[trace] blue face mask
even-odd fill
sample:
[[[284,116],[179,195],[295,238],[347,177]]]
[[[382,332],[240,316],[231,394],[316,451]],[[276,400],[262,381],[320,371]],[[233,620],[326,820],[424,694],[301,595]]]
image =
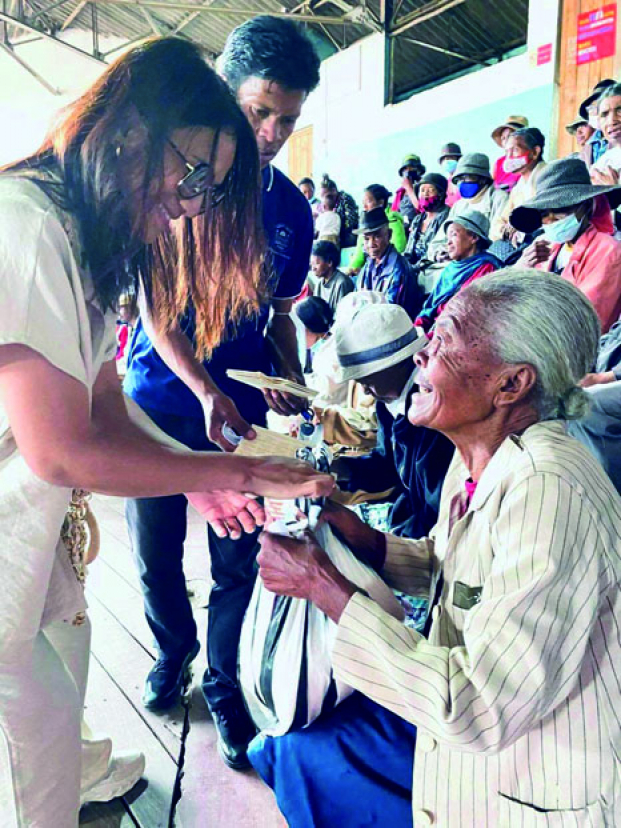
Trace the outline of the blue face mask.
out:
[[[461,181],[458,186],[460,194],[464,198],[471,198],[475,196],[482,188],[481,182],[471,182]]]
[[[575,214],[572,214],[551,224],[544,226],[544,238],[554,244],[563,244],[572,241],[577,235],[580,229],[582,222],[577,218]]]
[[[450,175],[454,173],[458,163],[456,159],[446,159],[443,163],[443,167],[446,172]]]

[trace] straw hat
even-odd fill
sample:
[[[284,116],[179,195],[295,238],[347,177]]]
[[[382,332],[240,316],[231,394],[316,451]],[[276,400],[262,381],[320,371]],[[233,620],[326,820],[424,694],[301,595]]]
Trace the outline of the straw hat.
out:
[[[502,147],[501,138],[502,132],[507,128],[514,130],[514,131],[529,126],[529,121],[525,116],[517,115],[509,115],[504,123],[495,128],[491,135],[493,139],[498,145]]]

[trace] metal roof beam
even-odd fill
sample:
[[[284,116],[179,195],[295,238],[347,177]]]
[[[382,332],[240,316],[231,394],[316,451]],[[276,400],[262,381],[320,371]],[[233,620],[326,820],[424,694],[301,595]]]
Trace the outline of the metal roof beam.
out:
[[[62,23],[60,31],[65,31],[74,21],[83,10],[87,4],[87,0],[81,0],[77,5]]]
[[[473,57],[467,56],[457,52],[409,37],[404,37],[403,40],[428,49],[474,64],[488,66],[493,65],[493,62]]]
[[[90,53],[60,39],[44,31],[39,29],[27,22],[11,16],[5,13],[0,11],[0,21],[8,23],[18,28],[36,35],[78,55],[87,58],[101,64],[106,62]]]
[[[31,23],[33,23],[39,17],[47,14],[70,1],[71,0],[58,0],[47,7],[39,9],[32,14],[23,19],[26,19]]]
[[[103,5],[113,5],[121,7],[140,9],[142,7],[163,9],[171,11],[180,11],[197,12],[217,16],[238,16],[249,18],[256,16],[257,10],[246,8],[216,8],[212,7],[202,8],[194,3],[182,2],[165,2],[165,0],[91,0],[94,4]],[[323,15],[314,16],[309,14],[292,14],[288,12],[269,12],[270,16],[295,20],[300,22],[319,23],[326,25],[357,25],[357,22],[344,15],[338,17]]]
[[[443,13],[448,10],[467,1],[465,0],[431,0],[431,2],[427,3],[418,9],[407,14],[403,17],[394,21],[390,33],[392,37],[401,34],[409,29]]]
[[[0,42],[0,49],[5,53],[27,72],[50,93],[56,96],[61,95],[61,91],[57,88],[53,86],[41,75],[22,58],[16,54],[13,48],[5,44]]]

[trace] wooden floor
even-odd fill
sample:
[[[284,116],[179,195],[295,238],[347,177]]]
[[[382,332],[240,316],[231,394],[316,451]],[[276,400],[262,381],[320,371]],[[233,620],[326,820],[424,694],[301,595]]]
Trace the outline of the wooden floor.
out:
[[[253,772],[236,772],[227,768],[216,754],[214,727],[199,689],[200,678],[205,668],[204,648],[209,584],[209,568],[204,525],[192,510],[185,555],[185,570],[192,599],[202,649],[194,664],[194,679],[186,702],[165,714],[149,713],[140,703],[143,682],[155,658],[151,634],[144,618],[140,589],[125,526],[122,500],[98,496],[93,499],[93,507],[101,529],[101,551],[96,561],[91,565],[87,582],[87,594],[93,630],[92,653],[86,704],[86,720],[92,730],[110,735],[116,749],[143,750],[147,763],[145,777],[128,796],[105,804],[89,805],[82,808],[80,824],[92,828],[169,828],[282,828],[286,824],[277,809],[271,792]]]

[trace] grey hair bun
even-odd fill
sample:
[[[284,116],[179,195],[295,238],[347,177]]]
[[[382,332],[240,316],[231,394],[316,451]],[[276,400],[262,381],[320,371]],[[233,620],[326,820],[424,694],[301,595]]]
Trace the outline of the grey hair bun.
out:
[[[589,394],[582,388],[578,386],[573,386],[559,399],[558,416],[560,419],[571,420],[579,419],[585,416],[590,411],[591,401]]]

